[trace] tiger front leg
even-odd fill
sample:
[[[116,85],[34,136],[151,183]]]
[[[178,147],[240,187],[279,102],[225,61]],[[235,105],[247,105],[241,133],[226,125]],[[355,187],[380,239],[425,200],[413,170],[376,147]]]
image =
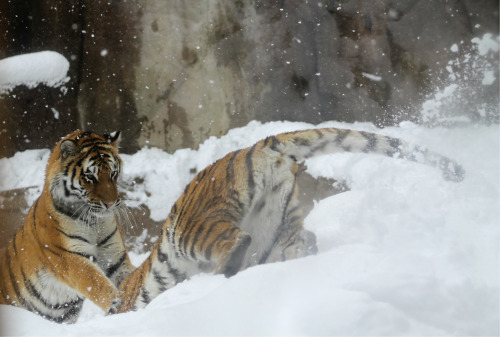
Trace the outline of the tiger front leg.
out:
[[[120,294],[118,290],[105,275],[96,268],[89,267],[91,268],[85,268],[82,274],[89,273],[88,276],[82,277],[82,275],[77,276],[77,280],[73,280],[74,287],[87,298],[98,306],[107,314],[112,314],[117,313],[123,301],[120,298]]]
[[[117,312],[121,305],[120,293],[111,281],[93,262],[86,258],[75,255],[76,256],[66,256],[54,259],[51,259],[52,263],[51,265],[54,275],[58,275],[59,280],[74,289],[97,305],[107,314],[112,314]]]
[[[77,280],[73,280],[74,286],[77,290],[103,310],[107,314],[114,314],[118,311],[122,303],[118,289],[115,286],[99,269],[88,266],[90,268],[85,268],[82,274],[89,273],[88,276],[82,277],[81,275],[77,276]]]

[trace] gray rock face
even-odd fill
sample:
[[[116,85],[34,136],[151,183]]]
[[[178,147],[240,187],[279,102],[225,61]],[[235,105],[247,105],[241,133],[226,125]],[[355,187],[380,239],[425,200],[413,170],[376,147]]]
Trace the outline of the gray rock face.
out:
[[[133,152],[144,145],[155,146],[171,151],[184,147],[194,147],[210,136],[220,136],[230,128],[244,125],[251,120],[288,120],[315,123],[327,120],[372,122],[382,126],[405,120],[418,121],[420,117],[415,111],[433,89],[448,76],[444,68],[449,60],[457,57],[449,48],[459,43],[462,51],[468,50],[471,39],[488,31],[498,35],[498,1],[463,0],[433,1],[428,0],[396,1],[385,0],[303,1],[213,0],[189,2],[181,0],[151,1],[138,0],[118,1],[92,1],[77,5],[62,0],[43,0],[36,6],[27,4],[18,8],[9,2],[0,3],[0,28],[7,30],[0,38],[0,58],[34,50],[50,49],[63,53],[71,63],[69,91],[64,95],[52,88],[17,88],[9,96],[0,98],[0,118],[8,125],[0,134],[3,155],[25,148],[52,146],[61,135],[76,128],[110,131],[120,129],[124,131],[123,152]],[[49,112],[55,106],[65,118],[56,122]],[[28,124],[22,115],[23,110],[31,113]],[[498,90],[491,90],[491,94],[498,102]],[[498,78],[492,87],[498,88]]]

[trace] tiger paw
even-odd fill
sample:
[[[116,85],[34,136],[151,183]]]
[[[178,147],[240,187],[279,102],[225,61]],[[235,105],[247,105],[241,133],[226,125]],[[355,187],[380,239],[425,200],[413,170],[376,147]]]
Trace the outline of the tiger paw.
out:
[[[294,236],[292,241],[288,244],[283,249],[281,253],[281,261],[285,261],[317,254],[318,250],[317,248],[316,237],[314,233],[307,230],[303,230],[298,235]],[[269,258],[268,260],[265,262],[269,262]]]
[[[301,234],[301,238],[303,243],[303,248],[301,253],[301,257],[307,256],[310,255],[316,255],[318,252],[316,236],[313,232],[307,230],[303,230]]]
[[[122,304],[122,300],[120,298],[116,298],[112,301],[107,313],[109,315],[114,314],[118,312]]]

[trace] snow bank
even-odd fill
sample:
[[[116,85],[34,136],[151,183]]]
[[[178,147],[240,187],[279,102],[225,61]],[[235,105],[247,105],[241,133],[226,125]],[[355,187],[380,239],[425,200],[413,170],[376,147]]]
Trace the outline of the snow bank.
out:
[[[68,81],[67,73],[69,69],[69,63],[64,56],[56,52],[50,51],[43,51],[34,53],[19,55],[0,60],[0,94],[7,93],[15,87],[21,85],[25,85],[32,89],[41,83],[51,87],[59,87]]]
[[[0,306],[1,332],[8,335],[62,335],[80,336],[113,335],[296,335],[499,335],[499,264],[498,253],[500,138],[498,126],[471,126],[453,129],[439,128],[430,129],[407,122],[395,127],[378,130],[371,124],[350,124],[330,122],[321,125],[379,132],[425,146],[456,159],[466,170],[465,180],[458,184],[442,180],[440,172],[432,168],[414,163],[367,154],[339,154],[307,160],[308,172],[316,176],[332,177],[346,182],[350,190],[318,202],[306,220],[306,226],[317,234],[319,255],[296,260],[253,267],[231,278],[202,274],[182,283],[159,296],[146,308],[135,312],[105,317],[100,309],[86,300],[80,320],[75,325],[60,325],[49,322],[27,311],[7,306]],[[124,185],[130,197],[150,208],[155,219],[164,219],[170,207],[194,173],[228,152],[251,144],[268,135],[313,126],[304,123],[276,122],[263,124],[253,121],[246,127],[232,130],[221,139],[209,138],[197,151],[185,149],[169,154],[155,148],[145,148],[134,155],[124,155]],[[3,183],[4,188],[43,183],[39,176],[31,180],[25,160],[29,160],[43,172],[47,150],[31,151],[0,161],[0,176],[7,170],[19,173]],[[131,252],[133,262],[138,265],[145,256]]]

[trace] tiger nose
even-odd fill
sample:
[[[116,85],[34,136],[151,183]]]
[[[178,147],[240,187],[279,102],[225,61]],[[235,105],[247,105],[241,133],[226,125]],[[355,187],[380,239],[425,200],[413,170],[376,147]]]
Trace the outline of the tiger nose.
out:
[[[108,209],[114,205],[115,203],[114,201],[108,202],[101,201],[104,206]]]

